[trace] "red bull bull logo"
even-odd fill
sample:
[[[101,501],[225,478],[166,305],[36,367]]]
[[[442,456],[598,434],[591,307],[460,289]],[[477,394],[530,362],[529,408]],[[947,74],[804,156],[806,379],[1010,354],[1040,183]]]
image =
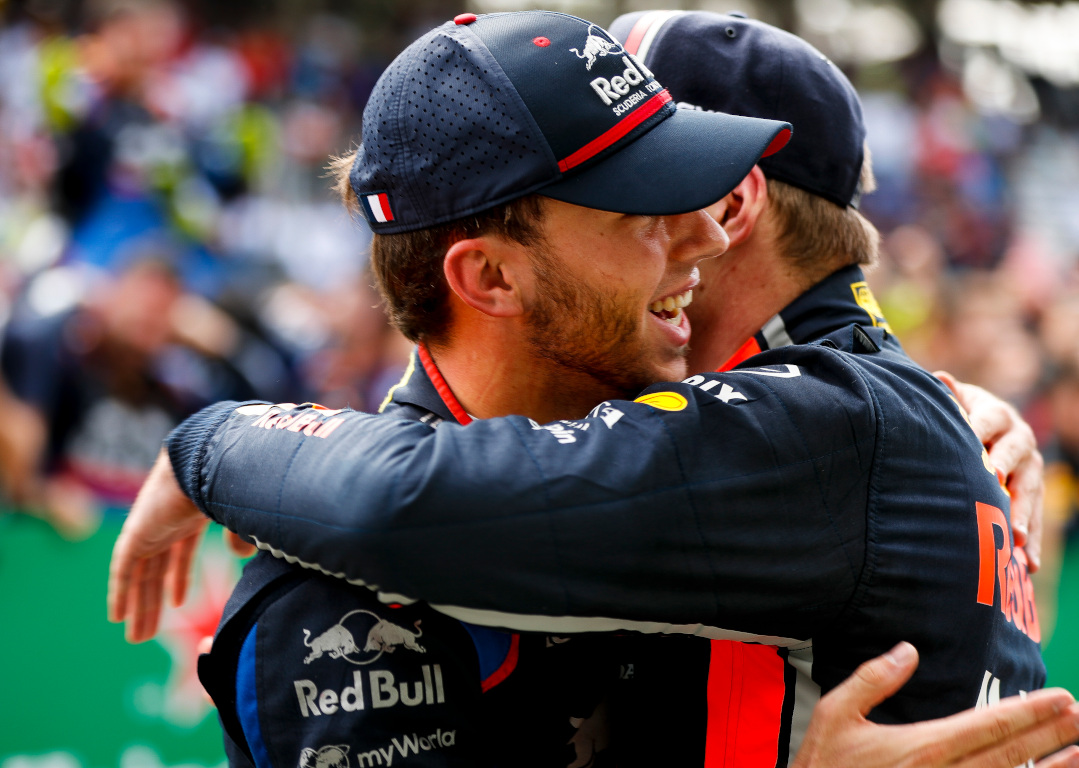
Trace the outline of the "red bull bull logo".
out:
[[[621,45],[598,35],[593,31],[600,29],[593,24],[588,28],[588,34],[583,51],[576,48],[568,49],[580,59],[586,60],[586,69],[590,72],[599,57],[625,52]]]

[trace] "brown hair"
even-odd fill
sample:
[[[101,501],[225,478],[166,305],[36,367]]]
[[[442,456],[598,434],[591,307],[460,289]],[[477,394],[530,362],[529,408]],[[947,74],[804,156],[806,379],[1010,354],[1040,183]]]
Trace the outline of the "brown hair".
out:
[[[451,222],[405,233],[373,235],[370,263],[376,286],[385,302],[390,321],[411,341],[439,346],[447,340],[449,320],[448,288],[443,269],[443,259],[448,248],[456,241],[482,235],[496,235],[529,247],[542,243],[542,207],[538,196],[530,195]],[[360,215],[359,200],[349,181],[349,172],[355,159],[355,152],[331,160],[329,170],[335,181],[334,190],[352,215]]]
[[[792,267],[809,287],[843,266],[855,264],[871,266],[876,263],[879,253],[880,235],[876,228],[853,207],[842,207],[824,198],[788,184],[769,178],[767,182],[768,194],[777,224],[777,245]],[[860,185],[863,193],[868,193],[877,187],[867,147]]]

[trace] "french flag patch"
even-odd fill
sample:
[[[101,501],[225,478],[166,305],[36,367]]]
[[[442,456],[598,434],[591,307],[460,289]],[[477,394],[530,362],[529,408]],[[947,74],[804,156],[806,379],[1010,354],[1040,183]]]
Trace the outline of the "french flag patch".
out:
[[[360,198],[369,222],[385,223],[395,220],[386,192],[364,195]]]

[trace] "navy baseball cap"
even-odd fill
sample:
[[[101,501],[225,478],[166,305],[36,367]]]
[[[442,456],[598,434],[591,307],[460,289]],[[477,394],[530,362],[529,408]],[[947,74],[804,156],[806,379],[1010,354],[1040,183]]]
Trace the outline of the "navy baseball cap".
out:
[[[796,132],[785,151],[758,163],[765,175],[813,193],[842,206],[857,207],[861,192],[859,185],[866,133],[860,101],[850,81],[826,56],[801,38],[764,23],[744,18],[741,14],[720,14],[709,12],[648,11],[622,15],[611,24],[611,33],[663,80],[680,106],[791,122]]]
[[[599,26],[573,16],[546,10],[482,15],[464,14],[424,35],[400,54],[380,77],[364,110],[362,142],[349,177],[365,215],[376,234],[405,232],[455,220],[533,192],[586,207],[631,214],[660,215],[684,213],[702,208],[728,195],[763,155],[785,146],[792,130],[786,122],[680,110],[652,73]]]

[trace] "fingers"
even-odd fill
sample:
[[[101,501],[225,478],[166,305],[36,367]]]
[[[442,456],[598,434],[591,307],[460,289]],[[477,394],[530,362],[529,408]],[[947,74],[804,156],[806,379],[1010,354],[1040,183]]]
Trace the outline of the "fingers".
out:
[[[126,614],[133,570],[136,562],[128,553],[129,547],[128,538],[123,530],[114,546],[110,562],[107,595],[107,613],[109,621],[115,623],[122,622]]]
[[[899,690],[909,679],[918,666],[918,653],[911,643],[901,642],[887,653],[870,660],[859,666],[853,675],[828,694],[836,708],[856,710],[860,715],[864,716],[881,702]]]
[[[973,385],[956,382],[957,398],[967,412],[969,423],[981,443],[990,447],[990,456],[997,442],[1010,435],[1018,428],[1030,429],[1010,405],[980,387]],[[1000,458],[1003,463],[995,465],[1006,475],[1013,469],[1017,460],[1025,451],[1002,453]]]
[[[133,570],[131,593],[127,612],[125,616],[127,630],[126,635],[129,642],[140,643],[152,638],[156,632],[161,611],[164,580],[168,565],[168,555],[164,554],[140,559]]]
[[[1027,544],[1029,530],[1032,525],[1034,516],[1038,518],[1036,525],[1040,528],[1041,507],[1044,490],[1042,475],[1043,462],[1032,430],[1013,409],[1008,408],[1012,418],[1005,432],[994,442],[989,450],[989,456],[992,463],[1007,480],[1007,485],[1011,498],[1011,521],[1017,545],[1023,546]]]
[[[1012,419],[1012,414],[1008,405],[985,390],[977,386],[960,382],[945,371],[938,371],[933,374],[948,386],[967,415],[967,419],[982,445],[990,445],[1009,429]]]
[[[999,705],[982,709],[970,710],[932,723],[941,732],[934,738],[943,756],[956,760],[962,758],[977,759],[970,766],[994,766],[999,764],[1003,768],[1013,768],[1031,758],[1064,746],[1069,740],[1057,741],[1053,729],[1067,730],[1066,721],[1070,718],[1069,709],[1074,703],[1074,698],[1065,689],[1053,688],[1034,692],[1023,698],[1016,696],[1001,701]],[[1016,758],[1019,751],[1024,753]]]
[[[1079,739],[1079,705],[1073,704],[1061,710],[1052,718],[1018,733],[1014,736],[958,763],[961,768],[1011,768],[1022,765],[1027,761],[1062,747]],[[1069,761],[1078,759],[1072,755],[1065,755],[1059,761],[1053,760],[1058,765],[1070,765]]]
[[[109,620],[115,622],[123,621],[128,612],[133,580],[141,575],[142,568],[138,567],[141,557],[153,554],[157,536],[163,527],[154,521],[153,516],[157,506],[154,502],[155,481],[165,472],[171,473],[167,455],[162,451],[149,475],[141,488],[125,520],[120,534],[114,546],[111,559],[107,601]]]
[[[1071,746],[1041,760],[1036,764],[1035,768],[1079,768],[1079,746]]]
[[[960,391],[960,385],[957,379],[947,371],[940,370],[933,372],[933,375],[942,381],[956,396],[962,403],[962,399]]]
[[[190,578],[194,556],[202,539],[202,534],[198,533],[173,545],[168,569],[167,578],[172,607],[180,607],[185,600]]]
[[[172,471],[167,453],[163,450],[139,492],[125,522],[114,549],[110,567],[110,581],[108,593],[108,615],[112,621],[126,621],[129,641],[140,642],[153,636],[158,625],[165,587],[169,586],[174,600],[182,601],[188,587],[189,571],[194,552],[209,522],[181,490]]]
[[[1008,479],[1008,488],[1011,495],[1011,511],[1013,528],[1021,527],[1023,531],[1021,546],[1023,546],[1028,558],[1030,572],[1036,572],[1040,567],[1040,558],[1043,523],[1045,486],[1044,481],[1044,461],[1039,451],[1034,450],[1017,468]],[[1016,544],[1020,544],[1018,535]]]
[[[1004,406],[1002,402],[998,401],[998,407],[993,409],[1005,416],[998,421],[996,416],[987,416],[998,428],[997,434],[991,438],[992,445],[988,452],[994,466],[1006,476],[1012,475],[1033,454],[1037,453],[1037,444],[1032,428],[1012,409]],[[988,443],[979,432],[978,434],[983,443]]]
[[[968,419],[980,441],[987,446],[991,463],[1007,480],[1007,486],[1011,496],[1011,520],[1016,544],[1025,548],[1031,573],[1040,569],[1041,538],[1044,490],[1043,471],[1044,463],[1033,431],[1014,407],[977,386],[962,383],[946,372],[939,371],[934,374],[955,393],[956,398],[968,413]]]

